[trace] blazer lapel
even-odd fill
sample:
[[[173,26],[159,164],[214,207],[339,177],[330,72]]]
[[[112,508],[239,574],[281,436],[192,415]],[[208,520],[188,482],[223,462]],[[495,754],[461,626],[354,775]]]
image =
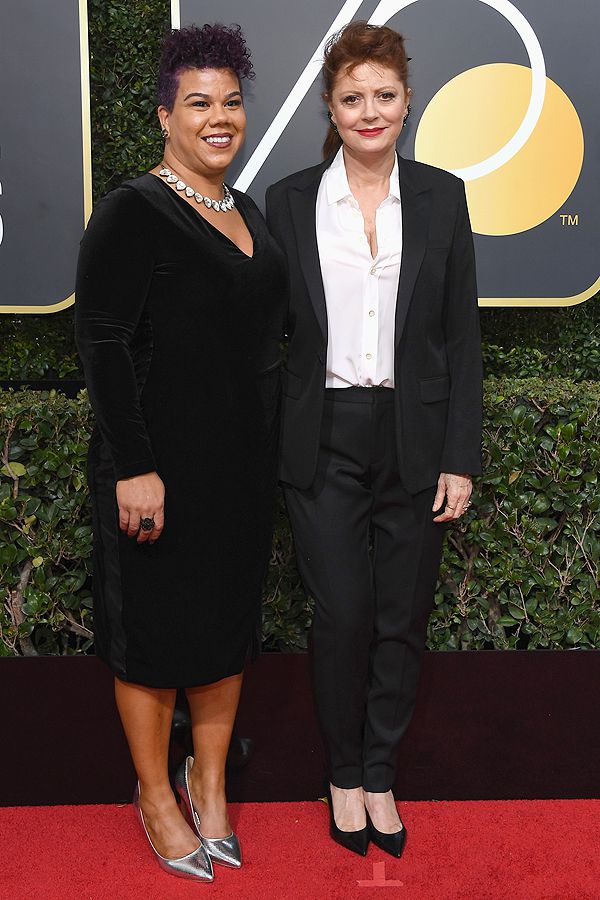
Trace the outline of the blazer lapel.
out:
[[[328,331],[326,304],[319,257],[316,229],[316,199],[322,175],[333,159],[329,158],[323,163],[305,172],[306,178],[290,188],[289,196],[292,221],[295,232],[301,266],[318,323],[326,340]]]
[[[395,330],[395,343],[397,347],[402,335],[415,284],[425,253],[429,224],[431,197],[429,188],[420,188],[412,179],[406,161],[399,157],[399,172],[402,209],[402,256],[396,307]]]

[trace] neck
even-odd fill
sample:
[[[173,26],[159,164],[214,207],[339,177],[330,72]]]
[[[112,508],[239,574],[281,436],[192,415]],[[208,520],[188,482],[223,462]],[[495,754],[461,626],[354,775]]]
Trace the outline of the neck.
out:
[[[358,154],[344,145],[343,150],[345,167],[350,187],[358,189],[365,188],[385,188],[389,187],[389,181],[395,162],[395,148],[391,148],[380,155],[372,154]]]
[[[210,196],[215,199],[220,199],[223,194],[223,190],[222,186],[225,179],[226,169],[214,171],[198,171],[186,165],[183,161],[178,158],[174,152],[165,147],[163,158],[165,165],[170,169],[191,187],[203,194]]]

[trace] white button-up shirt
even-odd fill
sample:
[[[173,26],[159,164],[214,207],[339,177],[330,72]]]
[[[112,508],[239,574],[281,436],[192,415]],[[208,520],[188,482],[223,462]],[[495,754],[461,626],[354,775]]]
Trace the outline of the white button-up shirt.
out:
[[[323,176],[318,191],[316,207],[316,224],[318,248],[328,316],[328,342],[326,368],[326,387],[370,386],[379,385],[394,388],[394,347],[395,313],[402,249],[402,220],[397,156],[390,178],[389,194],[376,210],[377,256],[372,258],[360,208],[349,187],[342,147]]]

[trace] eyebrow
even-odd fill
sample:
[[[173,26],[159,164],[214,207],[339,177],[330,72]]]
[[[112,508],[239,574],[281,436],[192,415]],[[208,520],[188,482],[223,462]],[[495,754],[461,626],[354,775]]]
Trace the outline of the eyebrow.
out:
[[[199,92],[192,92],[184,97],[184,102],[191,97],[199,97],[207,99],[210,99],[210,95],[205,93]],[[235,96],[242,96],[240,91],[233,91],[226,95],[226,99],[230,99]]]
[[[382,91],[386,91],[397,90],[397,87],[392,85],[387,85],[385,86],[377,87],[375,90],[378,92]],[[351,94],[360,94],[365,92],[357,89],[349,89],[345,91],[340,92],[344,94],[346,93]]]

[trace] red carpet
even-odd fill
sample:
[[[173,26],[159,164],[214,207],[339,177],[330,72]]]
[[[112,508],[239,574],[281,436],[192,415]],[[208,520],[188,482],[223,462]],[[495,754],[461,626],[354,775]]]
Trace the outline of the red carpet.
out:
[[[404,857],[397,861],[371,846],[365,859],[350,854],[333,843],[327,835],[327,809],[319,802],[233,805],[231,818],[244,847],[245,863],[239,872],[216,867],[216,880],[210,885],[193,884],[167,875],[157,867],[129,806],[28,807],[0,809],[0,897],[4,900],[169,900],[206,896],[240,900],[350,900],[380,896],[411,900],[598,900],[600,896],[600,801],[492,801],[405,803],[400,805],[409,833]]]

